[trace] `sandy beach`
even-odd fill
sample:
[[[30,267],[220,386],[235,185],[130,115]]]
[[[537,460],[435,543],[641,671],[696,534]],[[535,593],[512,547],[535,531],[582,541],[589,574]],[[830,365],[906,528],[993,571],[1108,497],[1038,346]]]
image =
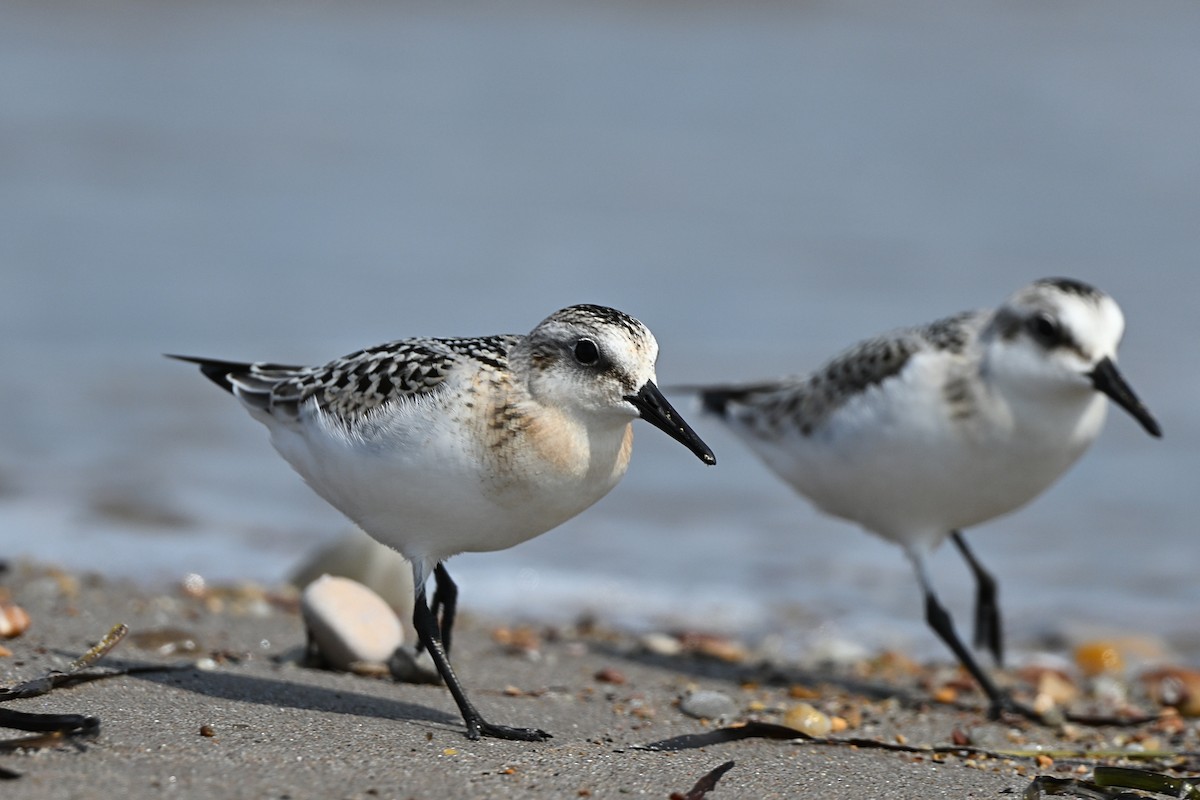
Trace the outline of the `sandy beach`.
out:
[[[6,594],[28,611],[33,624],[22,636],[4,642],[10,654],[0,659],[0,685],[11,686],[66,667],[116,623],[128,624],[131,633],[92,669],[178,667],[95,679],[3,705],[6,710],[94,715],[100,722],[99,733],[50,746],[0,751],[5,798],[136,797],[358,798],[679,797],[963,798],[1021,794],[1037,774],[1087,778],[1094,764],[1131,762],[1149,768],[1195,769],[1196,723],[1172,716],[1131,728],[1045,727],[1014,719],[989,723],[978,708],[979,697],[948,665],[916,666],[895,654],[819,672],[762,662],[736,642],[699,636],[668,638],[681,646],[672,656],[633,635],[605,629],[602,620],[568,628],[513,628],[464,612],[456,638],[455,662],[478,705],[496,722],[543,727],[555,737],[543,744],[465,739],[455,705],[444,688],[300,667],[304,636],[294,596],[250,587],[156,594],[93,576],[18,565],[5,578]],[[836,721],[828,740],[756,738],[720,742],[715,731],[731,722],[792,722],[788,713],[803,701]],[[732,700],[733,713],[725,720],[700,720],[682,713],[679,700],[692,691],[714,691]],[[696,783],[729,761],[731,766],[706,791]],[[1165,754],[1147,761],[1148,749]]]

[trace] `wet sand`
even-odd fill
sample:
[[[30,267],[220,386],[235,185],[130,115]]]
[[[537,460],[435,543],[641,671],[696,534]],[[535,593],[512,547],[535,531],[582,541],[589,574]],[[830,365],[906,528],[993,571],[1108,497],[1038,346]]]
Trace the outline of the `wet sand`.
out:
[[[257,590],[148,593],[124,583],[19,566],[2,582],[10,596],[30,613],[33,625],[21,636],[3,643],[12,654],[0,658],[0,686],[9,686],[67,666],[117,622],[129,625],[131,633],[99,663],[103,668],[196,663],[205,665],[104,678],[4,704],[4,708],[33,712],[90,714],[101,719],[97,736],[46,748],[0,753],[0,768],[18,776],[0,782],[4,798],[116,797],[437,798],[686,797],[700,779],[726,762],[735,762],[705,797],[750,798],[992,797],[1023,792],[1036,774],[1087,777],[1092,764],[1121,762],[1106,751],[1196,751],[1196,724],[1175,718],[1127,729],[1051,728],[1020,721],[987,722],[978,696],[948,665],[916,666],[895,655],[818,672],[764,662],[735,643],[693,636],[678,654],[649,651],[635,635],[606,630],[601,622],[567,628],[512,630],[463,610],[453,653],[460,675],[485,716],[498,723],[545,728],[554,737],[544,744],[465,739],[459,714],[445,688],[306,668],[297,664],[305,639],[293,597]],[[736,710],[728,721],[787,722],[787,711],[806,701],[840,721],[831,738],[953,747],[969,742],[981,751],[926,753],[803,741],[756,738],[721,743],[687,738],[676,751],[639,750],[640,745],[711,733],[726,723],[696,719],[681,712],[678,699],[691,690],[714,690],[730,697]],[[1104,751],[1101,758],[1037,755],[1037,748]]]

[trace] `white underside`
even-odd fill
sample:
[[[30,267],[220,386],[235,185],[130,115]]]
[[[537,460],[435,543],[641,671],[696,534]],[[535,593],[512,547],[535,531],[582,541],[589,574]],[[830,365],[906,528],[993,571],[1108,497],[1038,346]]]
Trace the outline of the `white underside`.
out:
[[[952,420],[941,394],[940,362],[923,354],[915,356],[901,374],[852,398],[808,438],[793,428],[778,438],[761,438],[732,419],[731,424],[772,469],[824,512],[858,523],[865,528],[906,547],[914,555],[934,549],[951,531],[972,526],[1022,507],[1056,481],[1084,452],[1100,431],[1106,412],[1106,398],[1085,387],[1048,403],[984,395],[971,418]]]
[[[595,503],[615,486],[627,467],[619,454],[628,424],[615,420],[602,430],[580,430],[572,448],[555,463],[543,458],[531,446],[496,450],[439,403],[425,401],[394,404],[388,414],[378,420],[378,430],[364,438],[349,438],[341,427],[310,407],[299,421],[281,421],[251,407],[251,413],[269,428],[273,446],[317,493],[379,541],[394,548],[427,571],[432,565],[460,552],[501,550],[546,532]]]

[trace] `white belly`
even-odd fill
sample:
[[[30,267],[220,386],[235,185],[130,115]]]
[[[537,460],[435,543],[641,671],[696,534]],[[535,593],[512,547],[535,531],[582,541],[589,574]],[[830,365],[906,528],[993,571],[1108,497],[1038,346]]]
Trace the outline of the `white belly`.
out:
[[[983,405],[971,419],[953,420],[929,387],[941,387],[937,381],[888,381],[886,395],[875,386],[838,409],[829,421],[806,438],[793,428],[779,438],[763,438],[743,430],[747,443],[784,479],[826,513],[853,521],[897,543],[924,539],[933,547],[953,530],[972,526],[1022,507],[1056,481],[1084,452],[1100,430],[1106,410],[1105,398],[1095,393],[1052,408],[1018,409],[1005,405]]]
[[[400,551],[409,561],[440,561],[460,552],[505,549],[549,530],[588,508],[611,490],[625,472],[631,443],[628,424],[559,438],[537,447],[524,438],[509,441],[509,447],[496,448],[484,438],[467,434],[460,421],[416,404],[395,415],[375,437],[353,439],[323,417],[307,417],[307,428],[270,421],[272,444],[316,492],[379,541]]]

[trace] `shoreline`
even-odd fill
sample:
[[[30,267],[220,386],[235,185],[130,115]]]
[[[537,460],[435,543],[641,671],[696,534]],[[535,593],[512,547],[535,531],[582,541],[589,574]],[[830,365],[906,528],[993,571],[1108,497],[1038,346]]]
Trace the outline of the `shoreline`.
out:
[[[298,666],[305,639],[294,597],[250,587],[212,588],[193,595],[143,591],[126,582],[21,565],[3,577],[0,585],[33,619],[25,634],[2,642],[12,655],[0,658],[0,687],[66,667],[116,623],[128,624],[132,632],[98,664],[98,668],[184,667],[108,677],[3,704],[24,712],[89,714],[101,720],[98,736],[47,748],[0,753],[0,767],[21,776],[1,782],[7,797],[156,796],[167,791],[182,797],[556,797],[687,796],[706,775],[714,785],[707,797],[990,797],[1002,792],[1022,793],[1036,775],[1087,778],[1095,764],[1131,764],[1150,769],[1200,769],[1200,742],[1197,719],[1170,714],[1135,727],[1040,726],[1016,718],[990,723],[982,713],[982,697],[946,662],[922,666],[894,652],[820,669],[775,662],[730,639],[702,634],[642,636],[605,628],[605,620],[567,626],[514,626],[464,610],[456,631],[454,662],[473,699],[490,722],[543,728],[555,736],[544,744],[466,739],[453,701],[442,686],[410,684]],[[1065,675],[1058,688],[1071,711],[1114,712],[1123,704],[1159,713],[1139,675],[1086,683]],[[822,718],[834,725],[816,741],[764,738],[780,728]],[[1044,690],[1045,675],[1002,673],[1021,692]],[[689,716],[693,701],[716,699],[720,721]],[[722,741],[721,730],[749,720],[759,737]],[[658,751],[639,749],[657,741],[686,746]],[[735,765],[715,779],[713,771],[731,760]]]

